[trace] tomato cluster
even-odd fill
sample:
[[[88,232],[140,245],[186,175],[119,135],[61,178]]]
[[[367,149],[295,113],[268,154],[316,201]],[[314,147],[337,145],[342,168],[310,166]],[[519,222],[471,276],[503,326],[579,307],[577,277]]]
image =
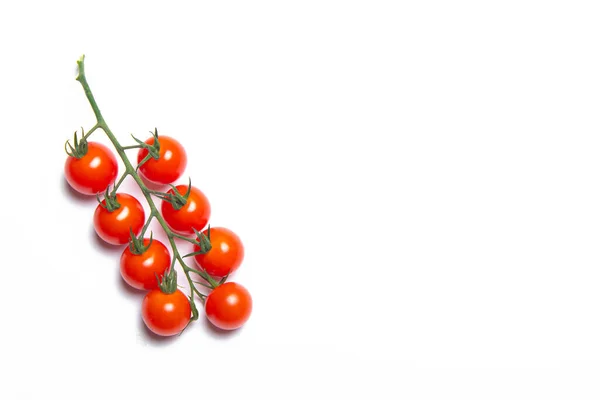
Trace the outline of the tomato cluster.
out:
[[[179,334],[195,316],[194,292],[201,296],[207,319],[218,328],[229,330],[240,328],[248,319],[252,309],[252,297],[242,285],[226,281],[227,277],[238,269],[244,258],[244,247],[239,237],[232,231],[223,227],[207,227],[211,212],[210,202],[202,191],[191,185],[172,185],[183,175],[187,162],[186,150],[176,139],[155,133],[151,138],[127,149],[137,148],[137,166],[133,168],[123,151],[119,151],[126,167],[123,177],[115,184],[118,173],[116,157],[109,148],[99,143],[87,141],[85,137],[71,149],[65,164],[65,178],[74,190],[86,195],[95,195],[100,200],[93,217],[94,228],[100,238],[111,245],[126,245],[120,259],[120,270],[123,280],[133,288],[147,292],[142,302],[142,318],[148,328],[157,335],[168,336]],[[142,204],[133,195],[117,191],[120,184],[127,175],[133,176],[144,194],[156,195],[161,201],[160,210],[152,203],[153,212],[147,218]],[[190,267],[186,266],[174,241],[175,237],[189,241],[196,271],[208,283],[202,285],[212,290],[207,294],[200,293],[189,277]],[[162,219],[168,228],[166,232],[172,251],[162,242],[145,234],[152,218]],[[174,270],[175,260],[180,262],[191,286],[189,298],[178,288]],[[149,182],[155,185],[171,185],[170,189],[164,192],[151,190],[145,185]],[[114,140],[115,147],[121,146]]]

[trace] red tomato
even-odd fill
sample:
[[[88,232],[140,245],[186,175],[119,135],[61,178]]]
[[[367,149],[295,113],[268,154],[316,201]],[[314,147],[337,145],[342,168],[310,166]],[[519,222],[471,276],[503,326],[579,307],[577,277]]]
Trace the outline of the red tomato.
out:
[[[128,243],[130,236],[130,228],[135,235],[139,235],[145,222],[145,213],[143,208],[139,201],[134,197],[128,194],[122,193],[117,193],[116,198],[121,207],[111,212],[107,210],[99,204],[95,210],[94,219],[94,227],[99,237],[110,244],[119,245]],[[101,203],[106,204],[104,199]]]
[[[188,299],[179,289],[170,294],[163,293],[158,288],[147,293],[142,303],[142,318],[148,328],[157,335],[164,336],[171,336],[180,333],[186,326],[191,318],[191,307]]]
[[[170,184],[177,180],[184,172],[187,162],[187,158],[186,153],[182,145],[176,140],[168,136],[159,136],[158,139],[160,146],[158,159],[151,158],[144,163],[139,169],[142,176],[149,181],[158,184]],[[139,164],[149,153],[147,149],[143,148],[139,150],[137,160]],[[150,145],[154,144],[154,136],[144,142]]]
[[[161,212],[164,219],[172,230],[179,234],[189,236],[194,234],[194,228],[200,232],[206,225],[209,219],[211,210],[209,202],[206,196],[198,189],[192,186],[189,196],[185,205],[178,210],[175,209],[171,203],[167,201],[163,201],[161,205]],[[188,185],[178,185],[176,188],[180,194],[185,195],[188,189]],[[175,192],[171,188],[167,193],[172,194]]]
[[[137,289],[146,290],[157,289],[158,285],[157,276],[161,279],[165,271],[170,267],[171,261],[170,253],[163,243],[155,239],[150,243],[150,239],[144,238],[144,246],[150,246],[141,254],[135,254],[131,252],[130,246],[127,246],[123,252],[120,261],[120,271],[123,278],[129,285]]]
[[[211,250],[204,254],[198,254],[193,257],[197,265],[203,269],[212,276],[219,277],[223,277],[235,271],[240,265],[244,257],[244,247],[239,237],[229,229],[220,227],[210,227],[210,234]],[[193,251],[196,252],[200,250],[199,245],[194,245]],[[204,230],[204,235],[208,235],[208,231]]]
[[[226,282],[213,290],[208,296],[205,302],[205,312],[208,319],[212,324],[221,329],[227,330],[231,330],[239,328],[249,319],[252,309],[252,299],[249,292],[242,285],[232,282]]]
[[[113,183],[117,175],[118,169],[117,161],[110,149],[102,144],[95,142],[88,142],[88,149],[86,154],[80,158],[69,156],[65,162],[64,171],[66,179],[69,184],[72,188],[80,193],[88,195],[93,195],[105,191],[108,186]]]

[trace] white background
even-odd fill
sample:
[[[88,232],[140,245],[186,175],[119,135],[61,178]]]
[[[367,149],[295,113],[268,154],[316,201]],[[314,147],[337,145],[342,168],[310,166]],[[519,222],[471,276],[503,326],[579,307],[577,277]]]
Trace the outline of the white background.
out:
[[[0,210],[2,261],[0,359],[3,399],[206,398],[361,398],[446,399],[597,399],[600,395],[600,117],[600,7],[596,1],[333,1],[222,1],[204,2],[11,2],[0,6],[0,115],[3,189]],[[245,285],[254,297],[254,313],[245,328],[230,334],[217,333],[202,319],[176,339],[158,340],[146,332],[140,317],[141,295],[124,287],[117,272],[120,249],[100,244],[90,224],[96,201],[73,196],[63,181],[64,143],[76,129],[93,127],[94,117],[76,77],[76,60],[85,52],[88,79],[108,124],[123,143],[130,143],[131,132],[144,139],[152,129],[181,139],[190,158],[186,175],[212,200],[212,226],[227,226],[239,233],[246,246],[246,261],[232,279]],[[105,142],[100,131],[92,137]]]

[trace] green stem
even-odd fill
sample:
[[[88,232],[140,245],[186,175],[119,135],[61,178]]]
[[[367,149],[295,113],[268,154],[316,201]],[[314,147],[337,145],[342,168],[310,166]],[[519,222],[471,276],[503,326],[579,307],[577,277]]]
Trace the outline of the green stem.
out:
[[[117,190],[122,183],[129,174],[127,171],[124,173],[123,173],[119,180],[115,185],[112,191],[111,195],[114,197],[115,193],[116,195]]]
[[[79,71],[76,80],[80,82],[84,90],[86,96],[93,110],[97,120],[96,129],[103,124],[105,125],[103,117],[98,107],[85,76],[84,57],[83,55],[77,63]]]
[[[123,149],[125,150],[134,149],[138,149],[142,147],[138,145],[131,145],[129,146],[124,146]]]
[[[173,236],[180,239],[184,240],[192,244],[196,244],[198,243],[195,239],[182,235],[175,233],[173,233]]]
[[[203,270],[191,269],[190,267],[189,271],[194,273],[197,274],[204,279],[210,284],[212,288],[217,288],[215,287],[219,286],[219,282],[215,281],[211,276],[204,271]]]
[[[163,192],[159,191],[152,190],[148,189],[148,193],[155,196],[160,199],[163,200],[167,198],[167,194]]]
[[[151,213],[148,218],[139,236],[143,238],[152,220],[155,216],[153,213]]]
[[[84,139],[87,139],[93,132],[99,128],[99,126],[97,123],[95,126],[90,129],[90,131],[89,131],[84,135]]]
[[[140,188],[150,208],[150,215],[143,229],[143,234],[148,227],[152,218],[156,219],[165,232],[172,248],[174,260],[176,259],[180,264],[189,283],[191,292],[197,294],[203,302],[206,296],[197,289],[192,280],[190,274],[192,272],[196,273],[206,280],[213,288],[217,287],[219,283],[203,271],[196,270],[186,265],[179,252],[174,239],[175,237],[194,242],[189,238],[182,237],[171,230],[164,219],[160,214],[156,205],[150,195],[155,192],[147,188],[126,154],[125,150],[136,147],[132,146],[123,147],[109,128],[102,115],[85,76],[84,61],[84,56],[78,61],[79,73],[76,80],[80,82],[97,120],[96,124],[92,129],[89,134],[99,128],[105,132],[125,166],[125,172],[116,187],[118,187],[127,175],[130,175]]]
[[[210,289],[212,289],[212,287],[211,286],[206,284],[202,282],[197,281],[193,281],[194,283]]]

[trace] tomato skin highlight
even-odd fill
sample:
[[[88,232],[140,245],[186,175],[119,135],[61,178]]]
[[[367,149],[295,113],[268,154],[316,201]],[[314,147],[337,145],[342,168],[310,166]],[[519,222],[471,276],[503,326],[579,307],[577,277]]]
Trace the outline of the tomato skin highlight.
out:
[[[117,201],[120,205],[119,209],[110,212],[99,204],[96,209],[94,215],[94,227],[99,237],[108,243],[115,245],[120,245],[128,243],[130,236],[130,227],[135,235],[139,235],[145,222],[145,212],[140,202],[134,197],[128,194],[122,193],[117,193],[116,196]],[[105,199],[101,202],[105,205]]]
[[[161,242],[155,239],[150,243],[150,239],[144,238],[143,246],[149,246],[143,254],[133,254],[129,246],[124,249],[120,259],[120,269],[121,275],[125,282],[136,289],[143,290],[150,290],[158,288],[158,282],[157,277],[162,279],[164,272],[171,266],[171,256],[166,246]]]
[[[158,159],[151,158],[142,165],[139,169],[140,174],[147,180],[156,184],[171,184],[181,177],[187,164],[187,156],[184,148],[177,140],[171,137],[160,135],[158,139],[160,146]],[[138,164],[149,154],[147,149],[142,148],[138,152],[137,160]],[[146,144],[153,145],[155,139],[152,137],[145,141]]]
[[[80,158],[69,156],[65,162],[64,171],[66,180],[73,189],[82,194],[89,195],[94,195],[105,191],[108,186],[115,181],[118,171],[117,159],[109,148],[100,143],[94,142],[88,142],[88,149],[86,154]]]
[[[185,205],[177,211],[170,202],[163,200],[161,206],[161,213],[169,228],[175,232],[182,235],[190,236],[195,234],[194,229],[201,231],[207,224],[210,217],[211,209],[208,199],[198,188],[192,186],[189,196]],[[176,188],[180,194],[185,195],[188,189],[188,185],[178,185]],[[172,188],[167,193],[174,193]]]
[[[234,282],[226,282],[213,290],[206,299],[205,304],[205,311],[207,319],[214,325],[219,328],[225,330],[232,330],[240,328],[249,319],[252,309],[252,299],[250,294],[246,288],[239,284]]]
[[[186,327],[191,318],[191,307],[188,298],[179,290],[167,295],[158,289],[154,289],[147,293],[142,302],[142,318],[149,330],[158,335],[163,336],[170,336],[178,334]]]
[[[226,228],[220,227],[210,227],[210,236],[211,248],[206,254],[198,254],[194,256],[195,263],[210,275],[216,277],[223,277],[232,273],[237,270],[244,258],[244,247],[238,235]],[[200,251],[199,245],[194,245],[193,252]],[[204,230],[203,234],[208,236],[208,230]]]

